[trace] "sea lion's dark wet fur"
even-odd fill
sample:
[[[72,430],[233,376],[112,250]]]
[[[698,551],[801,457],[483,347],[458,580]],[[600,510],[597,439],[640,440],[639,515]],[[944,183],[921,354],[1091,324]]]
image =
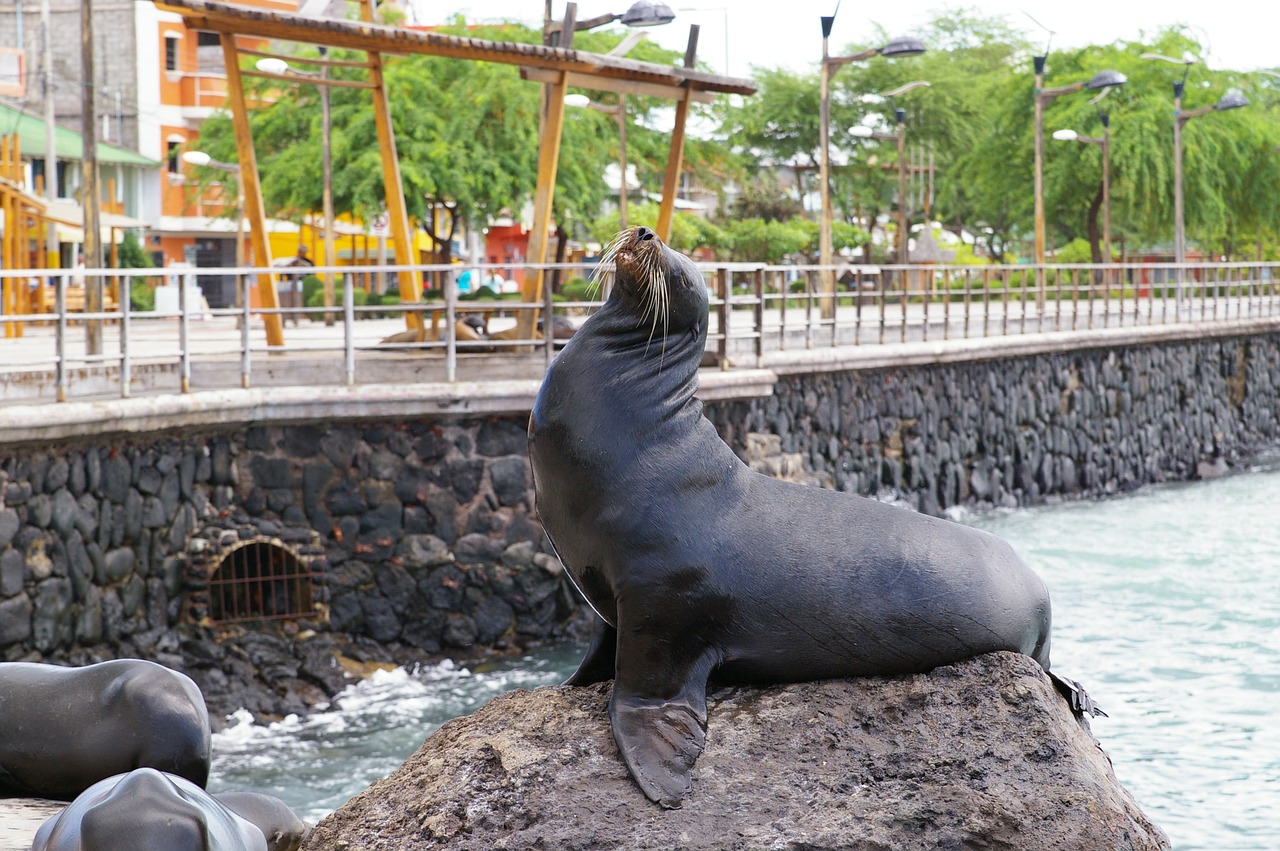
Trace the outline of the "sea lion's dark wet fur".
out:
[[[620,752],[645,794],[666,806],[677,806],[691,789],[691,767],[704,747],[707,679],[761,683],[917,672],[990,651],[1016,650],[1049,667],[1050,604],[1045,586],[1004,541],[984,532],[854,495],[779,481],[749,470],[719,436],[696,399],[697,371],[707,338],[707,293],[703,277],[690,260],[665,246],[645,227],[622,233],[612,246],[617,278],[606,304],[584,324],[551,366],[530,416],[529,437],[538,511],[558,555],[604,623],[570,685],[615,679],[609,714]]]

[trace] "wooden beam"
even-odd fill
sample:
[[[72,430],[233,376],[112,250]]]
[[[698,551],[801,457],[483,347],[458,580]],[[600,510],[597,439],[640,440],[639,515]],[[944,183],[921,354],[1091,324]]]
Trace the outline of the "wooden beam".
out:
[[[684,96],[677,104],[674,127],[672,131],[662,199],[659,210],[659,215],[655,230],[659,238],[664,242],[669,242],[673,221],[675,201],[678,193],[680,175],[682,170],[684,141],[690,99],[688,89]],[[686,67],[691,67],[696,60],[696,56],[699,28],[696,24],[690,27],[690,34],[684,62]]]
[[[309,84],[317,86],[372,89],[374,87],[372,83],[364,81],[329,78],[323,78],[309,74],[278,74],[254,70],[241,70],[241,76],[271,79],[285,82],[291,85],[304,84]]]
[[[239,57],[234,35],[222,32],[221,37],[227,83],[227,97],[231,109],[238,154],[239,173],[244,199],[244,214],[248,220],[255,263],[259,267],[271,267],[271,259],[267,233],[267,223],[239,65]],[[264,309],[273,310],[279,307],[275,276],[270,274],[259,274],[258,291],[261,305]],[[264,325],[268,346],[284,346],[283,323],[278,313],[263,314]]]
[[[382,162],[385,198],[390,227],[394,242],[396,264],[403,266],[417,265],[414,250],[413,232],[410,227],[401,178],[388,98],[385,90],[382,57],[378,51],[369,51],[368,58],[375,120]],[[419,277],[414,271],[401,271],[398,276],[400,298],[403,303],[416,303],[421,301],[422,294]],[[407,328],[418,333],[420,340],[424,329],[423,314],[408,311],[405,315]],[[372,22],[372,0],[364,0],[361,4],[361,14],[366,23]]]
[[[636,80],[716,92],[746,95],[756,92],[754,80],[722,76],[686,67],[681,68],[557,47],[493,41],[440,34],[436,32],[357,21],[330,19],[303,19],[292,13],[206,0],[157,0],[156,7],[182,16],[188,28],[225,33],[244,33],[263,38],[393,54],[424,54],[583,73],[591,76]]]
[[[620,94],[654,97],[670,100],[678,100],[684,98],[687,92],[693,101],[704,103],[714,103],[715,96],[705,91],[688,89],[681,86],[642,82],[638,81],[570,72],[568,76],[568,86]],[[560,72],[530,67],[520,68],[522,78],[539,83],[552,84],[557,80]]]

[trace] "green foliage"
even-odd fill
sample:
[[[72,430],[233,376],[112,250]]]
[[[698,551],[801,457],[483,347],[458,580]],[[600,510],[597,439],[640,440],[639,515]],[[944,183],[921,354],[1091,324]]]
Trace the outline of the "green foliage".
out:
[[[687,253],[705,245],[712,244],[712,234],[714,227],[698,216],[684,212],[676,212],[673,217],[671,238],[667,241],[674,249]],[[605,245],[615,237],[621,229],[619,212],[615,210],[592,221],[587,229],[591,238]],[[629,227],[644,226],[655,228],[658,218],[659,206],[651,201],[642,204],[629,206]]]
[[[152,279],[131,277],[129,286],[130,298],[130,307],[131,311],[149,312],[155,310],[155,291]]]
[[[558,294],[561,300],[574,302],[585,301],[598,297],[599,288],[587,278],[579,277],[574,277],[563,283]]]
[[[117,251],[118,268],[154,268],[155,264],[152,257],[146,250],[134,229],[125,229]]]

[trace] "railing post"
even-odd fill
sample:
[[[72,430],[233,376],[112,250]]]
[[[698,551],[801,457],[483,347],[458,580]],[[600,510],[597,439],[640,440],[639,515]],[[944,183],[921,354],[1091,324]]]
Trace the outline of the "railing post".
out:
[[[754,318],[756,334],[756,367],[760,368],[763,364],[764,342],[764,323],[765,275],[763,267],[759,267],[754,274],[756,302],[754,308]]]
[[[543,287],[543,309],[542,314],[545,369],[550,370],[555,354],[555,337],[553,288],[547,281]]]
[[[181,392],[185,394],[190,392],[190,368],[189,335],[189,321],[186,277],[184,273],[179,273],[179,335]]]
[[[445,300],[446,381],[452,383],[456,381],[457,357],[456,312],[456,282],[446,275],[443,289]],[[539,272],[541,276],[546,272]]]
[[[344,378],[346,386],[350,387],[355,385],[355,353],[354,340],[355,324],[354,301],[354,287],[348,275],[343,275],[343,300],[344,358]]]
[[[132,277],[126,276],[125,280],[130,282],[117,297],[121,317],[120,334],[120,349],[121,361],[120,390],[122,398],[128,398],[130,394],[131,372],[130,347],[129,348],[131,306],[130,302]]]
[[[237,278],[237,286],[240,291],[240,301],[242,312],[239,317],[239,324],[241,348],[241,386],[243,390],[250,388],[251,354],[250,327],[251,316],[250,309],[250,279],[240,274]]]
[[[731,276],[726,268],[722,266],[717,271],[717,287],[721,301],[719,309],[720,338],[718,342],[718,362],[721,370],[727,370],[729,366],[728,352],[732,286]]]
[[[55,286],[55,308],[57,312],[56,327],[56,389],[57,401],[62,402],[67,401],[67,389],[68,385],[66,345],[67,320],[66,309],[66,292],[67,278],[65,274],[57,276]]]

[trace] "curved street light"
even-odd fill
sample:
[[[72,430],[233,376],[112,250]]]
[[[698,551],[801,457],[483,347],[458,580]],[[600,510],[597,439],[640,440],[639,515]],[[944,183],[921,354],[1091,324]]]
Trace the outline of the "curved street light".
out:
[[[236,235],[234,247],[235,265],[239,270],[247,265],[247,249],[245,243],[245,207],[243,183],[240,164],[217,161],[204,151],[190,150],[182,153],[181,157],[184,162],[199,167],[212,169],[234,175],[236,182]],[[244,291],[239,272],[236,273],[235,302],[236,307],[244,307]],[[243,321],[243,317],[238,317],[238,323]]]
[[[1043,112],[1046,105],[1057,97],[1087,89],[1093,91],[1104,91],[1112,87],[1124,85],[1128,80],[1124,74],[1111,69],[1100,71],[1087,81],[1081,81],[1065,86],[1048,89],[1043,89],[1043,80],[1047,55],[1034,56],[1035,84],[1034,113],[1034,192],[1035,262],[1037,266],[1044,266],[1046,245],[1043,173],[1044,163]],[[1038,300],[1043,297],[1043,290],[1038,287],[1041,293]]]
[[[1174,238],[1175,263],[1179,266],[1176,300],[1180,305],[1182,298],[1182,282],[1181,267],[1186,262],[1185,209],[1183,170],[1183,144],[1182,137],[1184,125],[1193,118],[1213,112],[1239,108],[1249,105],[1248,99],[1239,91],[1229,90],[1216,104],[1185,112],[1181,108],[1190,66],[1199,61],[1188,52],[1180,61],[1161,54],[1145,53],[1141,57],[1149,60],[1162,61],[1185,66],[1182,78],[1173,82],[1174,108]]]
[[[627,230],[628,223],[627,149],[625,95],[620,93],[617,104],[611,105],[597,103],[585,95],[571,94],[565,96],[564,101],[566,106],[578,108],[588,108],[614,117],[618,125],[619,139],[619,162],[621,173],[619,196],[620,230]]]
[[[258,60],[255,65],[258,70],[268,74],[306,78],[319,78],[320,84],[322,133],[321,138],[322,172],[322,212],[324,220],[324,266],[337,265],[334,230],[334,215],[331,144],[331,119],[329,87],[322,82],[328,77],[328,65],[322,64],[316,71],[305,71],[294,68],[286,61],[278,57],[267,57]],[[336,299],[334,276],[330,271],[322,274],[324,306],[330,308],[335,307]],[[325,312],[324,319],[326,325],[335,325],[336,319],[334,312]],[[323,64],[327,55],[327,47],[319,46],[320,60]],[[299,292],[297,306],[302,308],[302,296]]]
[[[674,12],[667,4],[650,0],[637,0],[623,13],[606,13],[592,18],[579,21],[575,20],[573,26],[575,32],[586,31],[618,21],[629,27],[647,27],[664,25],[673,21],[676,16]],[[547,20],[544,24],[544,36],[549,36],[560,31],[564,22]]]
[[[1084,144],[1095,144],[1100,146],[1102,154],[1103,232],[1103,254],[1105,263],[1112,263],[1111,245],[1110,182],[1110,144],[1109,113],[1098,111],[1104,134],[1100,137],[1088,137],[1079,135],[1074,129],[1065,129],[1056,131],[1052,134],[1052,138],[1059,141],[1074,141]]]
[[[836,298],[836,282],[833,265],[833,242],[832,238],[833,218],[830,190],[830,82],[835,73],[846,64],[881,56],[888,58],[904,58],[923,54],[927,49],[919,39],[909,36],[898,36],[879,48],[871,48],[856,54],[834,57],[829,55],[829,38],[834,22],[834,15],[821,17],[822,35],[822,58],[820,82],[820,194],[821,200],[820,239],[820,289],[824,296],[821,303],[821,314],[825,319],[835,316]]]

